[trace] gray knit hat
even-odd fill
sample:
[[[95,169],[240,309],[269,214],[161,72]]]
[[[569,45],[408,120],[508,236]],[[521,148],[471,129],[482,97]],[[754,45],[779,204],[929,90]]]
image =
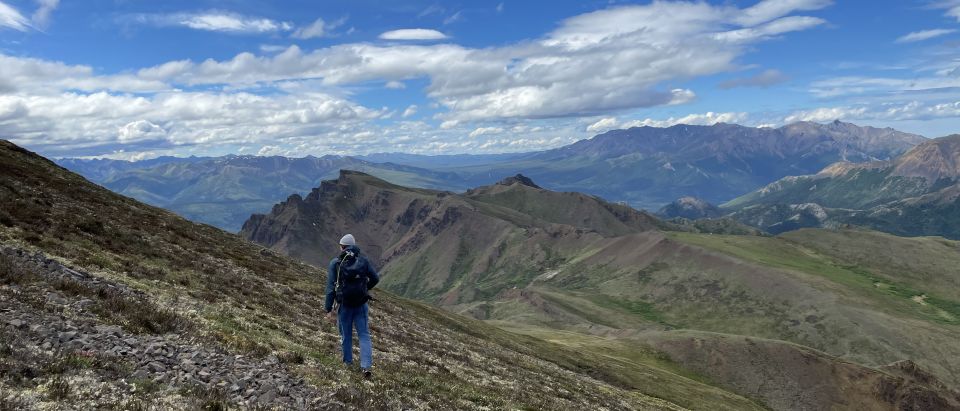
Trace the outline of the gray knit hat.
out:
[[[354,236],[351,234],[346,234],[340,239],[339,244],[342,245],[351,246],[355,246],[356,242]]]

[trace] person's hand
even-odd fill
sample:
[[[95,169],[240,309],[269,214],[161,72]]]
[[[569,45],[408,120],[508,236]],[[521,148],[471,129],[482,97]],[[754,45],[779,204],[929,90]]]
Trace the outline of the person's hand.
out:
[[[334,311],[329,311],[325,316],[325,318],[332,323],[334,323],[335,324],[337,320],[336,315]]]

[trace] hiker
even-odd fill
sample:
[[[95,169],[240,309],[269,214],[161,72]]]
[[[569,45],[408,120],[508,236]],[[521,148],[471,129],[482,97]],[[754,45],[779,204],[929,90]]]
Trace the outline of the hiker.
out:
[[[332,259],[329,265],[325,304],[326,316],[331,322],[336,317],[341,337],[343,361],[348,366],[352,365],[352,333],[355,326],[360,346],[360,365],[364,378],[372,378],[372,348],[368,325],[368,308],[367,301],[371,298],[369,292],[379,281],[379,276],[373,266],[360,252],[353,235],[345,234],[339,242],[341,252],[338,257]],[[333,309],[335,301],[337,308]]]

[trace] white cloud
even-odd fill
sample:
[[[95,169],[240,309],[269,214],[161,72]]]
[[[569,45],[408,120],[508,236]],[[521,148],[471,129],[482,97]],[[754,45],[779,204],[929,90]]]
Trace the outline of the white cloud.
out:
[[[34,0],[40,7],[33,13],[32,19],[35,24],[40,27],[44,27],[48,26],[51,14],[59,6],[59,0]]]
[[[598,133],[617,128],[618,122],[615,117],[606,117],[608,118],[603,118],[590,125],[586,129],[586,131],[596,133]]]
[[[413,115],[417,112],[418,108],[417,105],[410,105],[410,106],[406,108],[402,114],[402,117],[405,118],[409,117]]]
[[[822,9],[832,4],[832,0],[767,0],[760,2],[753,6],[743,10],[742,14],[736,17],[734,21],[743,25],[754,25],[764,23],[784,16],[796,11],[809,11]]]
[[[318,18],[309,26],[298,29],[293,33],[292,37],[300,39],[308,39],[313,38],[328,37],[331,35],[330,30],[333,30],[341,26],[346,22],[346,18],[342,18],[332,22],[325,22],[322,18]]]
[[[788,123],[798,121],[809,121],[824,122],[838,119],[846,121],[880,120],[889,121],[929,120],[943,118],[960,118],[960,101],[932,102],[906,101],[867,106],[863,105],[855,106],[824,107],[814,109],[797,111],[785,117],[784,121]]]
[[[826,122],[836,120],[846,120],[861,119],[863,115],[868,111],[863,107],[858,108],[838,107],[831,108],[820,108],[809,110],[802,110],[789,115],[783,120],[787,123],[791,123],[799,121]]]
[[[157,125],[145,120],[138,120],[133,122],[128,123],[119,129],[118,134],[118,139],[120,143],[130,143],[144,141],[163,139],[166,137],[166,130]]]
[[[210,11],[199,13],[149,14],[139,14],[132,17],[135,22],[160,26],[180,26],[198,30],[240,34],[250,34],[289,31],[293,29],[293,25],[288,22],[276,21],[268,18],[245,16],[236,13],[221,11]]]
[[[5,27],[20,31],[27,31],[31,26],[28,20],[16,9],[0,1],[0,28]]]
[[[401,81],[392,80],[385,83],[385,87],[389,89],[402,89],[406,88],[406,84]]]
[[[257,155],[260,156],[268,156],[283,155],[287,153],[284,150],[277,146],[269,145],[264,145],[258,150]]]
[[[927,30],[912,32],[906,35],[900,37],[894,42],[899,43],[906,43],[922,41],[956,32],[956,29],[930,29],[932,30]]]
[[[436,30],[428,29],[416,28],[414,29],[403,29],[388,31],[380,34],[379,38],[386,40],[440,40],[448,38],[445,34]]]
[[[246,93],[188,92],[167,92],[148,97],[97,92],[90,94],[67,93],[45,96],[0,95],[0,128],[13,136],[15,141],[40,149],[59,151],[96,150],[102,153],[121,144],[148,145],[153,148],[173,146],[203,145],[208,147],[273,142],[300,136],[316,136],[349,124],[361,124],[379,117],[382,111],[369,109],[334,96],[317,93],[281,96],[264,96]]]
[[[745,123],[749,117],[748,113],[738,112],[728,112],[722,113],[708,112],[701,114],[691,114],[681,117],[673,117],[663,120],[650,119],[636,120],[626,122],[620,125],[619,128],[626,128],[647,126],[654,127],[667,127],[679,124],[698,125],[710,125],[718,123]]]
[[[497,134],[503,133],[504,129],[500,127],[479,127],[469,133],[469,137],[476,137],[484,135]]]
[[[5,79],[11,88],[29,91],[34,94],[58,93],[62,90],[69,89],[89,91],[104,90],[137,91],[152,91],[168,89],[168,84],[152,79],[128,74],[101,76],[94,75],[92,67],[79,65],[69,65],[62,63],[32,58],[14,57],[0,54],[0,79]]]

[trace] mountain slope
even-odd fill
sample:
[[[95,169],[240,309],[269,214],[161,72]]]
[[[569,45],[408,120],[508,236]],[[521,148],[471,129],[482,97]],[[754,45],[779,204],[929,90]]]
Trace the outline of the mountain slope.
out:
[[[339,364],[334,325],[320,321],[325,272],[293,261],[210,226],[191,223],[171,213],[119,196],[8,142],[0,141],[0,313],[0,403],[5,408],[223,408],[234,405],[350,409],[453,409],[532,408],[679,409],[674,404],[640,394],[589,353],[579,353],[535,339],[522,337],[382,292],[371,310],[376,352],[376,379],[370,384]],[[703,403],[726,402],[729,409],[749,407],[751,402],[700,383]]]
[[[740,221],[775,232],[781,232],[802,227],[837,226],[844,224],[860,225],[900,235],[941,235],[951,238],[960,238],[960,221],[956,218],[958,208],[957,199],[960,195],[960,134],[927,141],[892,161],[859,164],[836,163],[813,175],[784,178],[765,187],[724,204],[724,208]]]
[[[819,252],[785,238],[712,235],[658,230],[674,228],[644,213],[624,208],[622,213],[611,212],[612,205],[586,195],[545,191],[517,179],[468,191],[463,195],[399,187],[366,175],[345,171],[337,181],[327,181],[305,199],[295,196],[276,206],[270,214],[254,216],[244,225],[241,235],[306,261],[322,264],[328,259],[316,250],[334,242],[345,232],[352,232],[382,266],[384,288],[485,320],[514,331],[604,353],[630,377],[650,383],[650,372],[633,370],[626,363],[663,368],[658,359],[668,359],[677,372],[694,372],[698,379],[755,398],[776,409],[847,407],[876,402],[878,408],[893,406],[874,396],[889,375],[875,368],[910,359],[956,388],[958,381],[960,348],[953,343],[960,335],[956,272],[939,289],[879,268],[843,260],[843,253]],[[816,363],[838,371],[823,385],[765,386],[765,378],[780,372],[783,379],[813,371]],[[717,360],[729,371],[696,365],[697,343],[715,346]],[[758,337],[776,358],[761,363],[744,354]],[[644,391],[672,401],[681,401],[675,391]],[[696,344],[673,346],[671,341],[689,341],[681,329],[694,331]],[[960,256],[938,256],[944,267],[959,262]],[[948,389],[940,400],[953,407],[953,395]],[[835,403],[846,392],[851,403]],[[733,381],[730,372],[743,370]],[[879,241],[867,236],[855,241]]]

